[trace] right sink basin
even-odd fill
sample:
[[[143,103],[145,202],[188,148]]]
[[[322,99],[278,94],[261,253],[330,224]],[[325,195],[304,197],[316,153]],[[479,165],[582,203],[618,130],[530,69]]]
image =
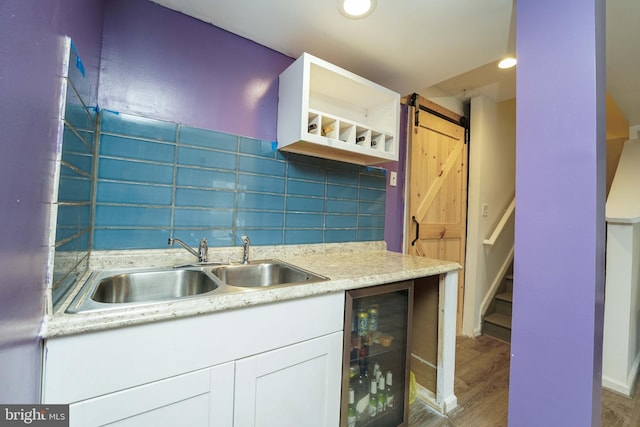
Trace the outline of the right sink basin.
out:
[[[279,260],[260,260],[245,264],[236,264],[220,266],[213,269],[212,273],[224,283],[231,286],[242,287],[266,287],[280,285],[288,285],[319,282],[329,280],[328,278],[308,271],[298,267]]]

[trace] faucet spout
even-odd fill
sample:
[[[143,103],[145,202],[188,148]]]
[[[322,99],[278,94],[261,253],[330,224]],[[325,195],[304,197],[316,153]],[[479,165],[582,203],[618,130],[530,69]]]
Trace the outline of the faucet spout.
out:
[[[243,255],[242,264],[249,264],[249,256],[250,242],[249,238],[245,235],[241,236],[241,238],[243,244]]]
[[[168,238],[168,244],[171,245],[177,243],[192,254],[197,257],[199,262],[207,262],[207,253],[208,249],[207,242],[206,238],[202,238],[199,244],[198,252],[189,246],[181,240],[176,238]]]

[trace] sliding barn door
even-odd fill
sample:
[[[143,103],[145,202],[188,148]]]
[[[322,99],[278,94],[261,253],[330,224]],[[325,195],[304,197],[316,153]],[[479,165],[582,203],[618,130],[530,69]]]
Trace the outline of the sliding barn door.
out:
[[[408,146],[409,168],[408,207],[407,254],[458,262],[464,268],[466,233],[467,167],[467,146],[465,142],[465,131],[463,127],[430,113],[418,110],[418,124],[413,120]],[[457,320],[457,330],[461,329],[464,292],[464,269],[459,272]]]

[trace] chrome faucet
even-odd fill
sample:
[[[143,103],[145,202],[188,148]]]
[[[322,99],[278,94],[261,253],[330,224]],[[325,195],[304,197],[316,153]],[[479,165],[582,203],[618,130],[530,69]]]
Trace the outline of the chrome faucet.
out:
[[[249,238],[245,235],[241,236],[241,238],[243,244],[243,255],[242,264],[249,264],[249,256],[250,242]]]
[[[184,248],[197,257],[199,262],[203,263],[207,263],[207,253],[208,249],[207,242],[206,238],[202,238],[200,241],[198,251],[196,251],[181,240],[176,238],[168,238],[168,245],[172,245],[175,243],[179,244]]]

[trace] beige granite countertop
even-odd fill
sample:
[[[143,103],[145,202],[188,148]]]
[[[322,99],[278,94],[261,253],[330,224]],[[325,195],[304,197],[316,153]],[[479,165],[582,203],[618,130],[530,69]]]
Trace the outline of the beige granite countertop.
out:
[[[252,247],[252,259],[279,259],[329,278],[328,281],[275,288],[253,289],[231,294],[204,296],[112,310],[73,314],[64,312],[88,275],[82,278],[57,311],[47,317],[41,333],[44,338],[48,338],[96,331],[229,310],[292,299],[301,298],[429,276],[455,271],[461,267],[455,262],[444,261],[415,257],[387,251],[384,242],[360,244],[303,245],[272,247]],[[169,266],[191,261],[186,251],[166,250],[145,251],[121,251],[98,254],[91,268],[95,270],[138,267]],[[209,250],[209,260],[237,260],[242,251],[236,247],[229,250]]]

